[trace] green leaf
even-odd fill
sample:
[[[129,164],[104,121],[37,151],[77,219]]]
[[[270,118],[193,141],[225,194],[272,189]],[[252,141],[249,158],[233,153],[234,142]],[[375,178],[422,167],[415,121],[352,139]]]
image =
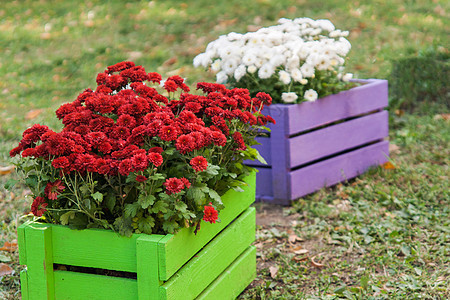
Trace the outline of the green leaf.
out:
[[[146,195],[143,193],[141,193],[138,198],[138,202],[144,210],[145,209],[149,207],[149,206],[153,205],[153,204],[156,199],[157,198],[153,195]]]
[[[267,165],[267,163],[265,159],[260,155],[259,151],[255,149],[256,151],[256,159],[263,164]]]
[[[106,206],[109,210],[111,213],[112,211],[113,213],[116,202],[116,198],[115,194],[111,193],[109,193],[106,195],[105,202]]]
[[[17,182],[19,182],[18,180],[10,179],[8,179],[4,185],[4,188],[8,190],[10,190],[14,187]]]
[[[178,201],[175,203],[175,207],[178,211],[182,212],[186,212],[187,206],[184,202],[180,201]]]
[[[204,199],[205,197],[205,193],[201,190],[203,189],[196,186],[192,186],[188,189],[187,193],[187,197],[194,200],[200,199]]]
[[[115,220],[114,225],[115,229],[119,231],[119,234],[130,237],[132,234],[133,230],[131,225],[132,223],[130,218],[129,218],[120,217]]]
[[[103,200],[103,194],[97,191],[98,192],[96,192],[92,194],[91,195],[93,199],[101,203]]]
[[[69,219],[74,219],[76,212],[74,211],[69,211],[67,212],[62,215],[61,214],[60,221],[62,225],[66,225],[69,224]]]
[[[165,176],[163,174],[159,173],[155,173],[154,175],[148,177],[149,179],[154,180],[161,180],[165,179]]]
[[[220,202],[221,203],[222,203],[220,195],[214,190],[213,189],[209,189],[208,193],[210,197],[216,201]]]
[[[149,216],[145,218],[140,218],[137,223],[138,227],[139,230],[144,233],[148,234],[152,234],[152,228],[154,227],[155,223],[155,221],[153,217]]]
[[[213,165],[209,163],[208,164],[207,169],[204,171],[207,173],[210,175],[211,175],[215,176],[219,174],[220,167],[215,165]]]
[[[177,223],[173,221],[165,221],[163,224],[163,230],[167,232],[172,234],[176,232],[174,231],[179,227],[178,223]]]
[[[137,212],[140,208],[142,206],[137,202],[135,202],[131,204],[126,204],[125,207],[124,212],[124,216],[128,218],[134,218],[132,217],[136,216]]]
[[[168,204],[166,202],[159,200],[153,205],[152,209],[151,209],[153,213],[158,213],[160,212],[165,213],[167,212]]]

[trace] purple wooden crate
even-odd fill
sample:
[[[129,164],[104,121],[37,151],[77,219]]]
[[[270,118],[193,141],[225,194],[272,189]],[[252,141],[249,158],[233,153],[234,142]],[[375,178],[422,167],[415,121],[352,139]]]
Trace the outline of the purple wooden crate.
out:
[[[275,104],[266,109],[262,112],[270,115],[277,121],[276,125],[271,125],[270,137],[259,137],[258,141],[262,144],[255,147],[267,161],[267,165],[249,161],[245,162],[258,168],[256,196],[258,200],[280,204],[286,204],[295,199],[318,190],[323,187],[332,185],[359,175],[367,170],[371,166],[378,165],[388,160],[388,142],[383,140],[388,136],[388,112],[383,110],[388,105],[388,88],[386,80],[371,79],[360,81],[364,84],[353,89],[319,99],[317,101],[291,105]]]

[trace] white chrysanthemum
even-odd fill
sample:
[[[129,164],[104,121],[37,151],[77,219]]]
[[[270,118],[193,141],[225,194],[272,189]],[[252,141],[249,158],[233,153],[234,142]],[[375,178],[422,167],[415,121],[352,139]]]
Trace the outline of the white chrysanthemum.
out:
[[[248,66],[253,65],[255,64],[257,59],[257,55],[256,51],[249,51],[244,55],[242,59],[242,63],[243,63]]]
[[[312,102],[316,100],[317,100],[318,96],[317,92],[313,89],[310,89],[306,91],[304,95],[305,100]]]
[[[252,74],[256,72],[257,71],[257,67],[254,65],[250,65],[252,66],[248,66],[247,69],[248,73],[251,73]]]
[[[275,70],[274,66],[269,63],[265,63],[267,64],[262,65],[258,72],[258,74],[259,78],[264,79],[270,78],[273,74],[274,74]]]
[[[342,80],[345,82],[347,82],[353,78],[353,74],[351,73],[346,73],[346,74],[342,76]]]
[[[233,74],[238,65],[238,61],[235,57],[231,57],[226,60],[223,60],[222,63],[222,70],[228,75]]]
[[[324,56],[321,56],[317,64],[316,65],[318,70],[327,70],[329,67],[331,63],[328,57]]]
[[[216,81],[219,83],[226,83],[226,82],[228,78],[227,74],[223,71],[221,71],[216,74]]]
[[[282,70],[278,73],[280,81],[287,85],[291,82],[291,77],[289,73],[283,70]]]
[[[234,72],[234,79],[235,77],[236,81],[239,81],[246,73],[246,69],[245,65],[239,65]]]
[[[298,98],[298,97],[295,92],[290,92],[286,93],[282,93],[281,97],[283,102],[288,103],[295,103],[295,102]]]
[[[290,72],[292,79],[297,82],[300,82],[303,78],[301,71],[297,68],[293,69]]]
[[[319,19],[321,20],[316,20],[316,25],[322,29],[327,31],[330,32],[334,31],[335,30],[335,26],[333,25],[331,21],[324,19]]]
[[[221,70],[222,62],[222,60],[220,59],[216,59],[211,65],[211,69],[213,72],[217,72]]]
[[[197,67],[202,66],[206,68],[211,62],[211,59],[207,53],[202,53],[198,55],[194,58],[194,59],[193,63],[195,67]]]
[[[308,82],[308,80],[306,79],[301,79],[300,82],[302,85],[306,85]]]
[[[308,78],[313,76],[315,72],[314,67],[309,64],[305,63],[305,65],[304,63],[300,69],[300,70],[303,76],[304,77]]]

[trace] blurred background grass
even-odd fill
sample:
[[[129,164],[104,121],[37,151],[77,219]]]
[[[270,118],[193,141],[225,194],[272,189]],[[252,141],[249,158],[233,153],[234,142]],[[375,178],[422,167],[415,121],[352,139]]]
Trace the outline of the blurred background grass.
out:
[[[17,143],[24,129],[36,123],[44,124],[58,131],[61,125],[53,114],[61,103],[73,101],[85,88],[94,88],[96,75],[108,66],[124,60],[132,60],[150,71],[158,71],[164,76],[178,74],[186,78],[190,85],[198,81],[214,81],[214,75],[192,67],[192,59],[220,35],[234,31],[242,33],[275,24],[279,18],[309,17],[330,19],[338,29],[349,30],[352,47],[347,63],[347,71],[355,74],[355,78],[386,78],[390,81],[391,143],[396,147],[391,153],[399,171],[379,170],[362,178],[357,187],[341,186],[339,190],[327,189],[306,198],[307,206],[301,199],[292,210],[304,211],[300,224],[328,223],[355,229],[350,232],[358,242],[361,224],[351,216],[344,220],[321,213],[318,220],[313,207],[329,206],[347,193],[356,201],[363,201],[366,210],[355,209],[354,214],[370,220],[384,218],[384,212],[389,206],[373,206],[381,188],[400,195],[399,199],[418,206],[416,212],[424,218],[424,234],[417,241],[417,247],[423,246],[440,250],[449,232],[439,228],[447,226],[448,209],[443,194],[448,196],[449,94],[449,1],[437,0],[346,1],[342,0],[314,1],[301,0],[209,1],[205,0],[189,1],[43,1],[2,1],[0,8],[0,167],[11,165],[8,152]],[[293,299],[300,296],[296,292],[298,285],[307,290],[305,297],[326,292],[335,295],[343,295],[340,281],[331,278],[340,278],[347,283],[357,285],[361,276],[375,276],[370,282],[378,289],[396,285],[396,277],[406,273],[429,292],[438,295],[441,288],[436,282],[449,275],[440,252],[415,257],[421,260],[438,262],[435,266],[424,265],[423,277],[407,269],[408,264],[394,256],[388,259],[390,275],[385,277],[378,271],[380,262],[374,257],[382,257],[388,246],[368,246],[365,250],[374,255],[353,257],[355,263],[363,263],[367,269],[363,275],[352,272],[336,273],[347,265],[339,256],[330,268],[321,272],[299,271],[302,263],[284,264],[289,258],[277,252],[269,257],[282,266],[279,272],[284,280],[273,281],[265,267],[259,267],[259,285],[249,290],[243,298],[284,296]],[[14,240],[20,216],[30,209],[25,196],[29,192],[20,185],[12,191],[6,191],[3,186],[15,173],[0,177],[0,243]],[[12,252],[9,258],[16,273],[12,276],[1,277],[0,298],[18,299],[19,291],[17,252]],[[418,202],[414,186],[433,189],[426,201]],[[396,226],[404,227],[402,222],[411,223],[410,217],[404,213],[391,220]],[[425,218],[435,209],[441,214],[430,227]],[[401,243],[410,244],[417,228],[410,228]],[[338,253],[335,248],[327,250],[319,247],[316,252]],[[435,234],[442,238],[435,242],[429,241],[427,237]],[[328,234],[330,230],[325,227],[325,233],[315,229],[310,234]],[[308,227],[298,227],[298,235],[307,232]],[[366,191],[366,186],[374,186],[373,191]],[[406,283],[405,296],[411,290]],[[355,298],[361,296],[361,289],[357,290]],[[389,246],[394,252],[397,243]],[[374,219],[372,213],[380,214]]]

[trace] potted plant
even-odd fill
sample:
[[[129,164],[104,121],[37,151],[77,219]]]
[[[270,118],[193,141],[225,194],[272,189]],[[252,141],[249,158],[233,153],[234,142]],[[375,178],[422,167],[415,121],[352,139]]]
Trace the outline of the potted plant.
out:
[[[248,88],[252,94],[258,91],[264,91],[271,95],[275,104],[265,109],[264,113],[270,114],[278,124],[274,126],[267,126],[271,129],[270,136],[257,138],[261,144],[258,148],[268,165],[248,161],[247,164],[258,167],[257,184],[257,196],[260,200],[282,204],[287,204],[292,200],[317,190],[325,186],[329,186],[356,176],[364,172],[371,166],[386,162],[388,154],[388,143],[385,139],[388,135],[388,113],[384,110],[388,102],[387,81],[374,79],[366,80],[351,80],[353,75],[344,71],[344,64],[351,45],[346,38],[348,32],[339,30],[328,20],[314,20],[307,18],[298,18],[293,20],[280,19],[278,25],[262,28],[254,32],[240,34],[232,32],[208,44],[206,51],[194,58],[194,65],[208,68],[217,73],[217,81],[235,87]]]
[[[86,89],[71,103],[63,104],[55,113],[64,125],[60,132],[51,131],[47,126],[37,124],[26,130],[18,146],[10,151],[10,156],[20,156],[16,163],[18,171],[31,191],[33,199],[31,210],[35,218],[18,229],[20,261],[28,267],[21,273],[22,299],[178,299],[209,298],[219,294],[231,297],[238,295],[253,279],[256,273],[256,253],[251,244],[255,237],[255,210],[249,207],[255,198],[255,173],[242,161],[258,158],[258,151],[251,148],[259,127],[273,120],[259,112],[272,101],[268,94],[260,93],[252,98],[246,89],[226,89],[222,84],[198,83],[197,87],[203,94],[193,95],[182,77],[172,76],[163,82],[159,73],[147,73],[143,67],[130,62],[121,62],[98,74],[96,91]]]

